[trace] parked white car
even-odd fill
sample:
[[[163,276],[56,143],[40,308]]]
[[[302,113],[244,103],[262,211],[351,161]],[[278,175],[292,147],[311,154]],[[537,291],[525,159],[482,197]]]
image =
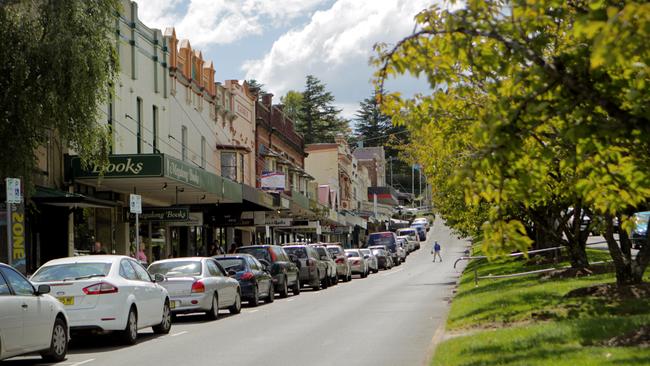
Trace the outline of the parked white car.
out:
[[[232,314],[238,314],[241,310],[241,293],[239,283],[236,279],[230,278],[219,264],[211,258],[193,257],[189,258],[179,258],[156,261],[147,268],[152,275],[161,275],[166,278],[160,284],[167,289],[170,296],[171,309],[174,314],[185,313],[205,312],[209,319],[214,320],[218,317],[219,309],[227,307]]]
[[[68,319],[62,304],[50,295],[50,286],[42,285],[36,289],[25,277],[10,266],[0,263],[0,360],[28,353],[39,352],[44,359],[49,362],[58,362],[65,359],[68,347],[69,337]]]
[[[418,217],[413,220],[411,225],[416,224],[423,224],[425,227],[426,231],[429,231],[430,229],[430,222],[428,218],[422,217]]]
[[[171,318],[169,296],[167,290],[154,281],[142,265],[130,257],[114,255],[93,255],[95,256],[72,257],[57,259],[48,262],[38,269],[31,278],[32,282],[38,285],[45,284],[51,286],[53,294],[64,306],[69,319],[70,331],[80,330],[119,331],[122,340],[127,344],[134,344],[137,340],[137,331],[151,326],[156,334],[167,334],[171,327]]]

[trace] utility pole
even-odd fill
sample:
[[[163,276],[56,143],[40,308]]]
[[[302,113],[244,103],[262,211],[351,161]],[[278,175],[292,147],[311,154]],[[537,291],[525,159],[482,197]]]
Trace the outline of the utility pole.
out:
[[[421,168],[420,166],[418,170],[419,174],[419,195],[421,198],[422,194],[422,175]]]
[[[416,207],[414,206],[415,202],[414,185],[414,176],[415,164],[412,164],[412,191],[411,189],[412,197],[412,207]]]

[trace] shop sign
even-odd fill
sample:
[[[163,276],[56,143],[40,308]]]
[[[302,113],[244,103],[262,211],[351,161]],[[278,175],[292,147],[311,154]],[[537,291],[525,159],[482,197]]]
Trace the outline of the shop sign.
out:
[[[163,155],[159,154],[145,154],[140,155],[113,155],[109,156],[109,161],[103,168],[103,178],[109,178],[140,177],[161,177],[163,174]],[[82,167],[81,160],[79,157],[72,157],[70,161],[73,177],[78,178],[87,178],[98,177],[102,170],[101,166],[90,164],[86,167]]]
[[[291,226],[292,224],[292,219],[290,218],[275,218],[267,217],[262,225],[275,226],[280,226],[284,227]]]
[[[263,172],[261,179],[261,186],[262,190],[278,192],[284,191],[285,187],[285,176],[283,173],[275,172]]]
[[[144,208],[139,216],[139,220],[142,221],[170,222],[177,221],[185,221],[189,220],[190,215],[188,207],[170,207],[168,208]],[[130,213],[129,217],[130,221],[135,220],[135,215]]]
[[[11,262],[12,266],[22,273],[26,273],[26,247],[25,242],[26,238],[24,206],[22,203],[15,205],[9,205],[11,212],[10,218],[11,238]]]
[[[166,176],[173,179],[183,182],[196,187],[201,187],[201,171],[197,168],[183,162],[168,158],[166,160]]]
[[[242,218],[240,214],[227,214],[215,217],[215,226],[225,227],[254,226],[255,224],[253,218]]]

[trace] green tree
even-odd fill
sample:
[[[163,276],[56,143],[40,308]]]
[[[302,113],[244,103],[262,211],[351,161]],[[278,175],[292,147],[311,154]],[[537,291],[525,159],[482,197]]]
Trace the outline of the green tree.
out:
[[[390,117],[381,112],[377,99],[377,95],[375,91],[372,96],[361,101],[359,110],[355,113],[355,119],[356,123],[355,127],[356,139],[362,141],[364,146],[383,146],[387,143],[389,131],[392,129],[392,123]]]
[[[300,112],[303,101],[302,93],[298,92],[299,91],[290,90],[281,98],[281,102],[283,105],[283,111],[287,117],[288,117],[296,124],[301,124]]]
[[[261,96],[267,92],[264,89],[264,84],[261,83],[255,79],[250,79],[245,81],[248,87],[251,92],[257,95],[258,99],[258,101],[261,100]]]
[[[79,154],[85,162],[106,162],[110,140],[106,135],[107,130],[96,123],[102,115],[98,107],[108,96],[117,71],[117,60],[114,42],[115,20],[119,4],[117,0],[80,0],[58,1],[35,0],[31,1],[8,1],[0,5],[0,38],[4,40],[0,58],[0,91],[0,144],[3,150],[3,157],[0,161],[0,176],[23,176],[29,188],[36,161],[35,150],[47,142],[48,137],[53,135]]]
[[[650,4],[638,1],[593,1],[539,0],[495,1],[475,0],[466,2],[465,8],[453,11],[432,7],[417,15],[418,30],[391,48],[377,45],[378,88],[387,77],[407,73],[427,77],[434,91],[431,95],[405,99],[396,93],[383,96],[384,111],[394,119],[408,124],[414,110],[426,110],[430,120],[421,125],[411,123],[408,127],[418,130],[431,125],[460,126],[467,120],[465,137],[473,149],[462,150],[472,158],[456,162],[449,179],[463,184],[465,203],[489,205],[488,220],[481,227],[484,248],[492,255],[526,249],[532,242],[527,228],[544,226],[544,231],[558,238],[566,236],[575,266],[586,266],[584,251],[585,231],[580,228],[583,216],[590,215],[603,232],[615,265],[618,284],[639,283],[650,261],[650,241],[634,257],[627,231],[632,227],[631,214],[647,207],[650,197],[650,112],[650,42]],[[614,219],[623,223],[619,241],[614,239]],[[426,136],[419,144],[429,144],[432,136]]]
[[[339,116],[340,110],[333,105],[334,99],[333,95],[325,89],[326,85],[313,75],[307,75],[306,80],[305,89],[302,93],[302,101],[299,111],[299,118],[296,122],[297,130],[304,135],[306,144],[321,142],[331,142],[337,134],[347,134],[349,131],[348,121]]]

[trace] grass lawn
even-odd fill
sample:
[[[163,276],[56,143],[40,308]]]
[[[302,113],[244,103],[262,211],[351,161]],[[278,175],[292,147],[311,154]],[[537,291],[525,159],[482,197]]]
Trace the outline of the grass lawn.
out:
[[[568,298],[563,297],[571,290],[615,281],[614,273],[608,273],[577,278],[553,279],[544,280],[535,275],[506,279],[480,280],[477,288],[474,284],[474,269],[478,271],[479,276],[515,273],[550,267],[550,265],[530,265],[524,260],[509,259],[492,262],[481,260],[470,263],[462,277],[459,290],[453,301],[447,323],[447,334],[458,336],[444,342],[438,346],[432,364],[444,366],[463,365],[469,366],[492,365],[650,365],[650,347],[605,347],[602,342],[616,336],[630,332],[650,323],[650,299],[607,299],[592,297]],[[607,259],[608,253],[592,249],[589,253],[592,261]]]

